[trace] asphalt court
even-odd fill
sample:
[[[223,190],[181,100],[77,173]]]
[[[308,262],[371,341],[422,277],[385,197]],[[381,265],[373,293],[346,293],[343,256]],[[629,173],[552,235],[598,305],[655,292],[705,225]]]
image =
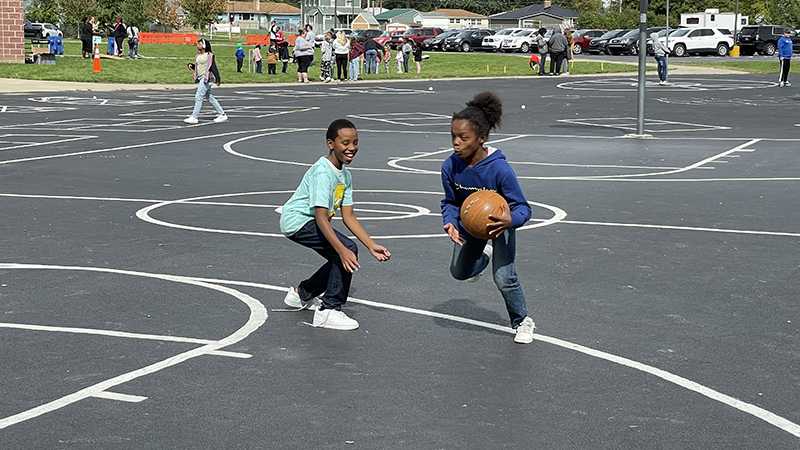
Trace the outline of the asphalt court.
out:
[[[772,76],[671,76],[672,87],[647,86],[645,140],[626,136],[636,131],[636,85],[630,77],[423,81],[406,83],[214,88],[231,121],[216,125],[207,102],[195,127],[181,123],[191,109],[192,90],[0,95],[0,225],[3,253],[0,263],[0,448],[540,448],[787,449],[800,447],[798,273],[800,157],[795,111],[800,95],[777,88]],[[489,276],[474,285],[454,281],[448,271],[452,245],[441,230],[439,165],[450,154],[449,117],[480,90],[494,90],[504,101],[503,124],[489,140],[508,157],[532,206],[533,218],[517,235],[517,269],[538,331],[533,345],[514,345],[503,302]],[[280,210],[307,168],[326,151],[323,134],[331,119],[348,116],[359,128],[360,148],[352,166],[357,214],[368,233],[392,252],[392,260],[378,264],[362,247],[347,312],[362,324],[356,332],[335,332],[310,328],[311,313],[284,311],[284,291],[314,271],[323,260],[279,235]]]

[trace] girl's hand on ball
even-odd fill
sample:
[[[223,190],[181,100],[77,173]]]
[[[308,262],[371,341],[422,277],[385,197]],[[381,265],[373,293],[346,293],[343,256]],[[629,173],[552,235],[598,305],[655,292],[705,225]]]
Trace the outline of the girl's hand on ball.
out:
[[[494,238],[499,237],[503,232],[511,227],[512,221],[510,212],[505,205],[501,205],[502,216],[488,215],[489,219],[494,221],[487,224],[486,226],[489,231],[489,234]]]
[[[460,245],[464,245],[461,239],[460,240],[460,235],[456,226],[451,223],[447,223],[443,227],[452,241]]]

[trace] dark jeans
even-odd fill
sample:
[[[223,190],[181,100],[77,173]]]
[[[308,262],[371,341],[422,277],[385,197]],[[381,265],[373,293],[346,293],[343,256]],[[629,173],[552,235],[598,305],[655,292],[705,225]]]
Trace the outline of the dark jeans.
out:
[[[305,301],[324,293],[321,309],[335,309],[340,310],[342,305],[346,302],[349,292],[353,274],[345,269],[338,254],[322,233],[315,220],[311,220],[288,239],[313,250],[328,261],[309,278],[298,285],[298,293],[301,299]],[[357,256],[358,250],[356,243],[334,229],[337,239]]]
[[[256,66],[255,73],[262,73],[262,60],[258,60],[260,61],[256,61]]]
[[[562,69],[563,62],[566,55],[566,51],[555,53],[551,53],[550,73],[560,74]],[[555,71],[553,70],[555,65]]]
[[[547,59],[548,53],[540,53],[539,55],[540,57],[539,75],[545,75],[546,73],[545,64]]]

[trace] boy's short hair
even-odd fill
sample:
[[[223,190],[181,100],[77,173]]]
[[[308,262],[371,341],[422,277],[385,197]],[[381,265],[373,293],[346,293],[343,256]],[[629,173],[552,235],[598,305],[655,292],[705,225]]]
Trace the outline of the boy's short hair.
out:
[[[783,31],[784,34],[791,34],[791,30],[787,29],[789,28],[784,28]]]
[[[355,125],[350,121],[346,119],[335,119],[329,126],[326,133],[326,140],[334,141],[338,135],[339,130],[349,128],[356,129]]]

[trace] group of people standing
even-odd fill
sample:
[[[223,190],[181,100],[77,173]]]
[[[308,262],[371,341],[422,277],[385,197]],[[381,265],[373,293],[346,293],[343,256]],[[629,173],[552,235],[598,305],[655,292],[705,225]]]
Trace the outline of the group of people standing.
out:
[[[549,39],[544,38],[547,32],[546,28],[540,28],[536,39],[540,61],[539,74],[544,75],[557,76],[562,74],[569,75],[569,62],[573,60],[574,56],[573,51],[574,43],[574,39],[569,29],[564,29],[563,32],[559,29],[555,29]],[[545,68],[545,64],[549,55],[550,59],[550,69],[548,74]]]
[[[105,26],[110,30],[110,35],[114,40],[114,55],[120,57],[124,57],[124,53],[123,44],[126,38],[128,42],[129,58],[136,59],[140,57],[138,53],[139,33],[139,29],[136,23],[134,22],[127,26],[123,23],[121,18],[118,17],[113,25],[105,22]],[[92,52],[92,42],[95,36],[100,36],[101,34],[98,24],[94,17],[82,18],[81,34],[80,38],[82,42],[82,58],[91,58]]]

